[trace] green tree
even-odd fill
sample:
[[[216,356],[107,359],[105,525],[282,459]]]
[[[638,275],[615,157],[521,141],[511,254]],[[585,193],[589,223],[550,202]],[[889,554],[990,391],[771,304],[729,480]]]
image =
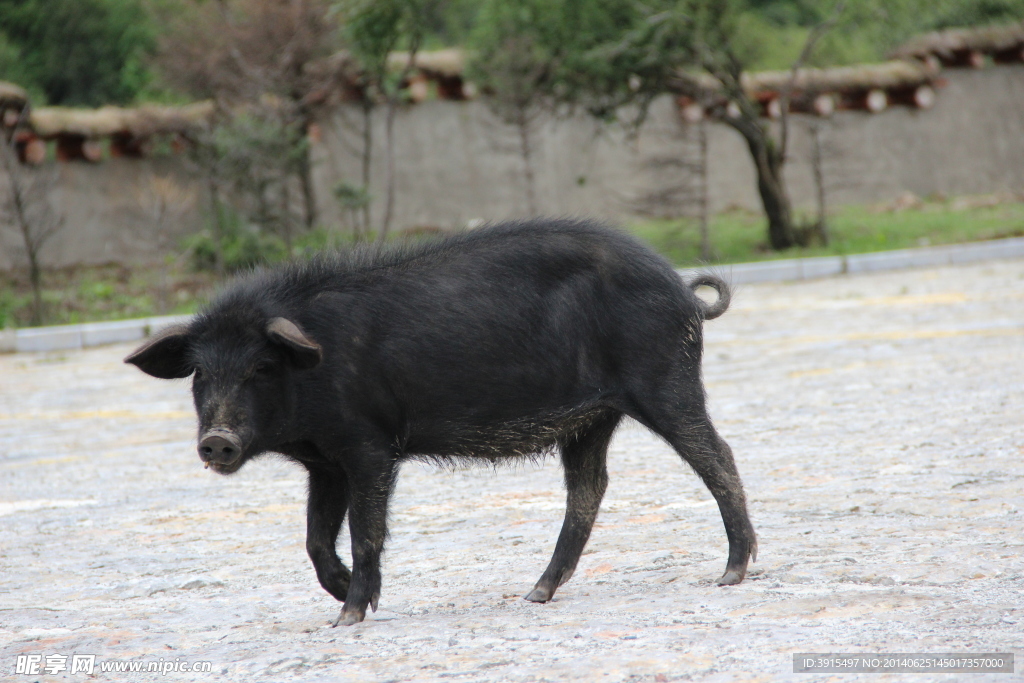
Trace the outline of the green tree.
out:
[[[25,67],[20,48],[9,40],[4,33],[0,30],[0,80],[6,81],[17,84],[27,90],[30,101],[37,102],[45,102],[45,96],[29,71]]]
[[[778,250],[789,248],[796,243],[791,204],[783,173],[785,149],[775,138],[765,122],[760,119],[760,113],[742,86],[742,78],[750,52],[756,50],[756,44],[751,41],[737,40],[740,36],[741,16],[738,3],[727,0],[702,1],[688,3],[692,18],[691,28],[695,63],[716,80],[715,88],[723,91],[733,108],[720,113],[720,118],[739,133],[747,144],[757,175],[758,190],[768,223],[768,240],[772,248]],[[701,91],[705,88],[699,81],[683,76],[680,81],[703,99],[710,99]]]
[[[537,214],[533,167],[534,137],[538,117],[546,108],[551,95],[546,90],[557,64],[551,46],[557,42],[542,34],[551,28],[551,9],[556,6],[544,0],[485,0],[469,43],[468,75],[481,89],[491,110],[505,123],[516,128],[519,140],[519,151],[523,164],[528,214]]]
[[[836,30],[823,37],[818,48],[808,61],[813,67],[881,61],[896,47],[915,34],[949,28],[979,26],[1024,20],[1024,0],[851,0],[847,5],[840,30]],[[831,5],[813,0],[748,0],[747,22],[750,33],[755,34],[763,47],[762,54],[747,66],[754,69],[783,69],[795,59],[809,31],[828,17]]]
[[[768,224],[768,241],[774,249],[786,249],[798,242],[783,173],[786,134],[777,139],[742,86],[743,74],[762,48],[762,35],[750,29],[750,6],[741,0],[661,0],[606,2],[595,0],[563,0],[562,26],[584,28],[565,40],[551,91],[570,105],[581,104],[595,116],[616,117],[625,105],[632,105],[632,126],[640,126],[654,97],[670,91],[684,91],[696,100],[717,106],[717,116],[741,135],[746,142],[757,174],[758,189]],[[816,34],[803,53],[813,46]]]
[[[245,109],[262,121],[278,121],[283,143],[294,146],[299,155],[292,167],[299,182],[306,228],[316,223],[316,205],[309,148],[301,141],[332,93],[338,92],[347,81],[345,60],[336,58],[338,36],[328,0],[166,0],[160,15],[165,24],[155,65],[165,84],[193,97],[215,99],[222,123],[235,121],[237,110]]]
[[[292,181],[308,152],[308,142],[301,125],[284,112],[264,106],[223,113],[207,128],[193,134],[190,157],[202,175],[208,196],[210,234],[198,234],[190,240],[197,265],[210,266],[220,274],[251,265],[263,259],[277,260],[280,256],[291,256],[296,226],[301,222],[294,210],[290,192]]]
[[[1024,0],[866,0],[851,5],[851,10],[863,12],[864,18],[872,16],[877,20],[885,20],[885,26],[878,26],[891,34],[910,33],[954,27],[966,27],[1024,19]],[[814,26],[828,17],[828,5],[814,0],[748,0],[749,8],[771,23],[781,26],[789,25]],[[857,27],[861,32],[868,27]],[[883,50],[890,46],[882,46]]]
[[[424,3],[423,22],[425,34],[424,46],[431,49],[463,45],[467,42],[477,23],[482,4],[480,0],[428,0]]]
[[[12,70],[0,77],[21,80],[25,87],[44,94],[49,104],[96,106],[112,103],[131,103],[151,79],[145,63],[155,45],[154,27],[139,0],[0,0],[0,31],[4,34],[8,52],[13,48],[17,51],[16,68],[12,68],[10,57],[0,59],[0,65]]]
[[[371,147],[371,112],[377,100],[382,99],[385,105],[385,175],[384,212],[377,238],[384,240],[390,230],[395,198],[395,170],[394,121],[402,101],[403,89],[415,65],[416,55],[423,43],[434,3],[430,0],[337,0],[336,4],[342,24],[346,43],[362,69],[364,110],[363,191],[368,193]],[[391,56],[403,48],[405,52],[401,67],[397,71],[392,68]]]

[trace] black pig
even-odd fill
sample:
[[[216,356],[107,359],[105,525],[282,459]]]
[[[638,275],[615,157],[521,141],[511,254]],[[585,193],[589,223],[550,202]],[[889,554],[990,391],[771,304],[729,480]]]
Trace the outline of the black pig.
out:
[[[191,376],[199,426],[198,455],[216,472],[229,475],[260,454],[277,451],[308,469],[307,549],[322,587],[344,604],[335,625],[363,621],[368,604],[376,610],[381,584],[379,560],[387,534],[387,508],[400,463],[407,458],[486,459],[517,458],[557,448],[563,465],[567,497],[566,517],[550,563],[526,599],[544,603],[571,577],[592,529],[607,484],[606,451],[621,417],[627,414],[666,440],[703,480],[718,502],[729,541],[729,558],[720,584],[737,584],[744,578],[749,558],[756,559],[756,541],[732,453],[708,420],[701,377],[702,321],[720,316],[729,305],[730,291],[721,279],[704,274],[686,285],[667,262],[625,234],[581,220],[540,220],[506,223],[412,246],[362,249],[244,276],[187,324],[161,332],[125,359],[152,376],[170,379]],[[352,572],[337,557],[336,540],[347,513],[351,535]],[[692,292],[700,284],[717,289],[717,302],[707,305]]]

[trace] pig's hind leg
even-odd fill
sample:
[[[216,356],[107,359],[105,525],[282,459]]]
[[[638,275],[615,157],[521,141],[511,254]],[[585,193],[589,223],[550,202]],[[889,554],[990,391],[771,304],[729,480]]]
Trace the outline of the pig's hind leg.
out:
[[[348,489],[347,480],[342,470],[309,467],[306,549],[315,569],[319,582],[324,589],[339,601],[345,601],[352,575],[337,555],[336,542],[348,508]]]
[[[684,461],[692,467],[710,491],[718,504],[729,542],[730,551],[725,572],[716,582],[720,585],[739,584],[745,577],[749,559],[756,560],[757,548],[756,536],[749,518],[742,483],[736,467],[731,447],[718,435],[707,414],[702,386],[698,383],[682,381],[671,385],[665,384],[645,395],[659,400],[636,401],[641,410],[636,418],[667,441]]]
[[[567,493],[567,503],[564,521],[551,561],[531,592],[524,599],[534,602],[547,602],[551,599],[557,588],[569,580],[573,573],[593,527],[608,481],[606,466],[607,449],[613,433],[621,418],[619,412],[608,412],[602,414],[583,430],[566,438],[561,444],[561,456]]]

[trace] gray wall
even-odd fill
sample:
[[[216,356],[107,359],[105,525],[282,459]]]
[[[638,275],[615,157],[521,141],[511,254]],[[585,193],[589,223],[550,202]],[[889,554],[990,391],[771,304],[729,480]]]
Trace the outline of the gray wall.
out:
[[[828,120],[794,116],[787,179],[795,206],[808,208],[814,205],[808,125],[822,124],[826,157],[824,166],[831,204],[881,202],[908,191],[922,196],[1024,191],[1024,66],[1000,66],[979,71],[947,70],[934,108],[923,112],[898,106],[877,115],[841,111]],[[481,101],[465,103],[432,101],[402,110],[396,119],[396,181],[395,228],[427,227],[458,228],[475,219],[494,220],[527,214],[523,168],[515,129],[501,124]],[[541,121],[535,129],[534,164],[539,212],[554,215],[580,214],[620,221],[635,215],[645,196],[692,184],[692,173],[669,162],[694,154],[694,130],[681,125],[668,97],[655,105],[650,120],[635,139],[618,128],[602,129],[585,117]],[[60,164],[60,188],[54,200],[66,217],[66,227],[43,252],[46,263],[142,263],[159,259],[158,243],[172,244],[201,225],[198,185],[180,160],[117,160],[97,164]],[[320,140],[313,145],[315,183],[323,224],[337,226],[342,218],[330,190],[341,180],[357,184],[361,173],[355,126],[359,112],[345,107],[322,120]],[[708,125],[710,200],[715,210],[733,206],[759,209],[752,166],[743,140],[725,125]],[[373,211],[376,221],[383,215],[383,116],[376,117],[374,126]],[[22,262],[16,241],[8,230],[0,242],[0,269]],[[154,205],[170,184],[176,200],[162,222],[154,219]],[[660,209],[668,213],[685,211],[685,197],[670,198]]]
[[[1000,192],[1024,193],[1024,66],[1005,66],[978,71],[950,70],[943,73],[948,85],[939,89],[935,107],[927,112],[898,106],[880,115],[843,113],[833,118],[826,139],[832,149],[826,169],[832,180],[834,203],[865,203],[888,200],[908,190],[922,197],[933,194],[955,195]],[[808,136],[798,136],[793,151],[796,162],[787,171],[796,203],[811,203],[812,185],[808,158]]]
[[[136,160],[119,158],[105,161],[95,165],[82,162],[63,163],[49,162],[40,169],[27,170],[56,176],[51,202],[54,209],[64,220],[63,227],[45,245],[41,253],[42,262],[50,266],[117,263],[142,264],[163,260],[169,246],[177,246],[181,239],[201,225],[198,197],[199,186],[180,159],[174,158]],[[0,225],[0,269],[25,266],[25,252],[20,233],[11,225]],[[6,197],[9,190],[7,176],[0,174],[0,196]]]
[[[1024,190],[1024,66],[1004,66],[978,71],[948,70],[934,108],[924,111],[896,106],[880,114],[841,112],[826,120],[800,115],[791,117],[790,159],[785,172],[795,206],[814,206],[809,125],[821,125],[826,180],[831,204],[885,202],[908,190],[922,196],[940,193],[951,195]],[[459,103],[436,101],[400,112],[396,124],[397,170],[396,225],[458,227],[475,218],[497,219],[526,214],[525,180],[515,130],[496,121],[483,102]],[[656,103],[649,120],[635,140],[616,129],[599,130],[585,117],[544,121],[536,132],[535,172],[539,210],[546,214],[584,214],[622,220],[636,213],[638,201],[652,192],[692,182],[691,173],[664,164],[665,158],[681,158],[695,153],[695,131],[681,124],[668,97]],[[709,124],[709,196],[714,211],[736,206],[759,210],[754,172],[745,143],[731,128],[721,124]],[[340,111],[324,122],[324,137],[317,149],[317,181],[322,206],[334,218],[337,208],[329,205],[330,188],[340,180],[356,183],[360,174],[351,125],[356,112]],[[381,217],[383,193],[383,127],[379,120],[374,130],[375,150],[374,184],[378,190],[373,214]]]

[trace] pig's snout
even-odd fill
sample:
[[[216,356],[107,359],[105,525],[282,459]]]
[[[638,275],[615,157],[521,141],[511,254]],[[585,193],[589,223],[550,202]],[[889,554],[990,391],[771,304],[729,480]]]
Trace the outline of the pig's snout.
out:
[[[211,430],[203,435],[199,441],[198,452],[203,462],[226,465],[231,464],[240,457],[242,449],[241,441],[238,436],[227,430]]]

